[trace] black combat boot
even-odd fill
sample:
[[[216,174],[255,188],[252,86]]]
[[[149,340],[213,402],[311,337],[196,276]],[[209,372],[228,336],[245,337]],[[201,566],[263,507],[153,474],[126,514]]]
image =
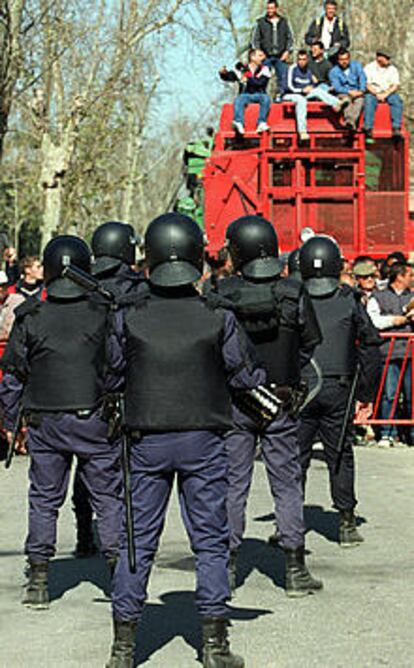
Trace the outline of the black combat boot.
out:
[[[28,581],[22,603],[33,609],[41,610],[49,608],[48,575],[48,562],[36,562],[29,560],[29,566]]]
[[[311,594],[322,589],[324,584],[321,581],[314,579],[311,575],[305,564],[304,553],[304,546],[293,549],[285,549],[286,569],[286,578],[285,585],[286,595],[293,598]]]
[[[364,542],[364,539],[358,531],[356,524],[356,518],[352,509],[348,511],[340,511],[339,541],[340,546],[345,548],[350,547],[354,547]]]
[[[231,592],[234,593],[236,589],[237,585],[237,550],[231,550],[230,553],[228,569],[229,584]]]
[[[219,617],[202,617],[203,646],[203,668],[244,668],[244,661],[241,657],[231,653],[229,644],[227,628],[229,624],[227,619]]]
[[[113,619],[114,634],[114,638],[109,662],[106,664],[106,668],[134,668],[134,660],[137,624],[137,620],[121,620]]]

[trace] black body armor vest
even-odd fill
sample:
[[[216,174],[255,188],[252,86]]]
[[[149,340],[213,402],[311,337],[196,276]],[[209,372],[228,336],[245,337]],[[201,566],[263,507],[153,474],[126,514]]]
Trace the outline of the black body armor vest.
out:
[[[317,346],[314,353],[314,357],[320,366],[324,376],[351,376],[355,373],[357,357],[356,345],[357,329],[355,320],[356,306],[355,296],[351,290],[344,288],[339,288],[331,295],[320,298],[312,297],[312,302],[321,330],[323,338],[322,343]]]
[[[83,299],[71,302],[59,302],[47,301],[40,304],[38,308],[24,316],[24,325],[26,332],[27,358],[27,382],[24,389],[23,404],[26,409],[42,411],[72,411],[94,409],[99,403],[103,394],[105,360],[106,308],[98,303]]]
[[[225,322],[223,309],[212,310],[198,295],[178,298],[147,295],[125,311],[124,330],[126,338],[126,424],[132,429],[157,432],[202,430],[222,431],[230,429],[232,425],[230,396],[227,388],[222,349]]]
[[[295,280],[287,278],[261,282],[248,281],[240,277],[232,277],[218,282],[218,290],[221,295],[232,302],[235,314],[256,349],[258,358],[266,369],[268,382],[283,385],[296,386],[299,382],[301,373],[300,366],[300,347],[299,304],[302,288],[301,284]]]

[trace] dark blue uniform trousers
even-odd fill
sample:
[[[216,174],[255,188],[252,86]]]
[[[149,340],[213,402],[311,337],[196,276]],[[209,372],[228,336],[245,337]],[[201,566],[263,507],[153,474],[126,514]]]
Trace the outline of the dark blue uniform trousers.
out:
[[[275,514],[280,536],[281,547],[293,549],[304,545],[304,530],[302,475],[297,438],[297,421],[283,413],[281,417],[271,423],[264,433],[260,434],[262,453],[275,506]],[[245,528],[245,519],[247,500],[252,478],[258,433],[256,427],[252,421],[234,408],[233,413],[235,429],[226,436],[226,448],[229,458],[229,481],[228,512],[230,527],[230,546],[233,551],[241,544]]]
[[[301,412],[298,434],[304,485],[312,454],[312,447],[315,437],[319,437],[323,444],[325,456],[329,472],[331,496],[335,509],[351,511],[357,504],[354,489],[354,456],[352,444],[353,427],[352,421],[348,424],[344,447],[338,472],[336,469],[336,464],[338,456],[337,447],[345,414],[351,386],[351,379],[324,378],[321,390],[315,399]]]
[[[227,571],[229,552],[229,534],[226,510],[228,468],[223,439],[214,433],[205,431],[146,434],[140,441],[133,442],[130,459],[133,506],[133,517],[137,567],[135,575],[129,571],[125,517],[121,534],[120,558],[114,574],[112,599],[114,617],[118,619],[139,619],[147,596],[147,584],[164,523],[168,504],[176,474],[182,516],[196,560],[196,602],[199,613],[204,616],[223,616],[227,613],[226,602],[230,595]]]
[[[110,445],[107,440],[107,423],[96,413],[86,419],[80,419],[74,414],[60,414],[60,417],[42,416],[39,426],[29,426],[28,435],[29,452],[31,459],[29,475],[30,482],[29,495],[29,529],[25,547],[25,552],[32,561],[46,561],[54,555],[56,543],[56,529],[58,513],[66,498],[73,455],[77,455],[78,459],[79,475],[87,490],[93,509],[96,514],[98,530],[103,553],[107,557],[118,553],[122,506],[122,477],[120,467],[120,443]]]

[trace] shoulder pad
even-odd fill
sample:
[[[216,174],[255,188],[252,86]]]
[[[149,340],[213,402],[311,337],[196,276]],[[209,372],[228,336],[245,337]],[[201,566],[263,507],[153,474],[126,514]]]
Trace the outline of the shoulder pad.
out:
[[[207,307],[214,310],[220,308],[231,310],[234,308],[233,303],[223,295],[218,293],[214,291],[210,291],[201,297],[202,301],[204,302]]]
[[[14,312],[16,320],[21,320],[27,315],[33,313],[38,310],[43,306],[44,302],[42,302],[38,299],[34,297],[28,297],[25,301],[16,308]]]
[[[298,301],[303,291],[303,284],[299,281],[293,278],[287,277],[277,281],[274,285],[274,288],[273,288],[275,296],[280,299],[285,298],[293,300]]]

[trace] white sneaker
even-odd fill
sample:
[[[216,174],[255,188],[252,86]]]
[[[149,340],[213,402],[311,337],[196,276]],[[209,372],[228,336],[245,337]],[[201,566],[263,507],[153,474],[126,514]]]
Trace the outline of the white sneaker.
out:
[[[256,130],[259,134],[267,131],[270,130],[270,126],[265,122],[260,122],[262,123],[259,123]]]
[[[304,142],[309,141],[310,137],[308,133],[306,132],[301,132],[303,133],[299,133],[299,137],[300,141]]]
[[[377,442],[378,447],[385,448],[389,448],[393,447],[393,439],[390,437],[383,437]]]
[[[245,131],[244,128],[244,127],[241,123],[234,121],[233,122],[233,128],[235,129],[238,134],[243,135]]]

